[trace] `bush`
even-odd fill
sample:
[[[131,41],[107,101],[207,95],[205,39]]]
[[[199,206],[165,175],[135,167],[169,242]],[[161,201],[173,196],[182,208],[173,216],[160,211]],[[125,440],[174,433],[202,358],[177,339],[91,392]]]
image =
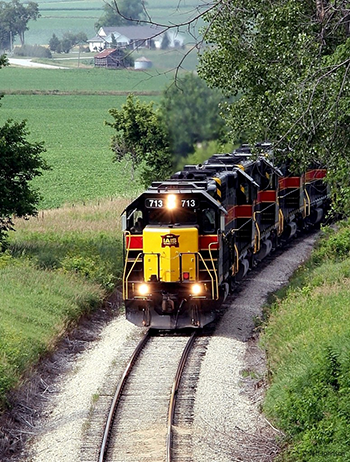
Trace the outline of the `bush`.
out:
[[[349,294],[350,290],[350,230],[349,223],[338,224],[338,231],[326,230],[325,235],[307,266],[301,268],[282,298],[277,300],[271,310],[271,316],[262,338],[268,354],[271,383],[264,405],[265,413],[285,432],[290,445],[279,460],[291,462],[339,462],[350,460],[349,433],[350,435],[350,329],[348,321],[350,314]]]
[[[52,56],[51,52],[48,48],[41,46],[37,45],[31,46],[33,45],[26,45],[19,47],[15,47],[14,52],[15,56],[27,56],[41,58],[52,58]]]
[[[339,223],[339,227],[337,230],[329,228],[325,231],[325,235],[326,239],[322,239],[319,244],[317,253],[315,256],[318,261],[322,262],[325,258],[340,261],[350,256],[350,227],[348,221],[344,221]]]

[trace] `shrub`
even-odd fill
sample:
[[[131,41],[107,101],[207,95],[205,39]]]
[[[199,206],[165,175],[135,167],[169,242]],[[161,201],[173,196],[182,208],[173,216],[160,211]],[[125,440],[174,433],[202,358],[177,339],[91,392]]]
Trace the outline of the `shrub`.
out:
[[[14,52],[15,56],[27,56],[41,58],[52,58],[52,56],[51,52],[48,48],[41,46],[37,45],[31,46],[33,45],[26,45],[19,47],[15,47]]]

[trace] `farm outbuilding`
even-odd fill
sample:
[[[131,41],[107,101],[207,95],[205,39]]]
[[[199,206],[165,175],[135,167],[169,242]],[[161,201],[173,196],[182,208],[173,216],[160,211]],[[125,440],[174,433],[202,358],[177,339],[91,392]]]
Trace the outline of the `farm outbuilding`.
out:
[[[110,48],[111,49],[106,49],[102,51],[98,54],[94,56],[94,66],[97,67],[113,68],[117,69],[118,68],[124,68],[125,64],[124,62],[125,54],[123,50],[119,48],[114,49]]]
[[[152,67],[152,61],[151,61],[144,57],[142,57],[137,59],[136,59],[134,63],[134,69],[137,70],[141,70],[148,69]]]

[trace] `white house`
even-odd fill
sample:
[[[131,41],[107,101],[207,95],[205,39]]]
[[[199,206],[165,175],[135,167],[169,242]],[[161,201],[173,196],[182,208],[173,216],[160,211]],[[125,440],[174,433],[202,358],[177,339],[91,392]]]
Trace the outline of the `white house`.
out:
[[[127,47],[132,49],[145,48],[161,48],[162,41],[166,33],[169,41],[169,47],[182,47],[184,44],[184,36],[175,31],[167,31],[163,28],[155,26],[117,26],[115,27],[101,27],[96,36],[88,40],[89,48],[91,52],[100,51],[106,48],[110,48],[112,45],[114,36],[114,42],[119,47]]]

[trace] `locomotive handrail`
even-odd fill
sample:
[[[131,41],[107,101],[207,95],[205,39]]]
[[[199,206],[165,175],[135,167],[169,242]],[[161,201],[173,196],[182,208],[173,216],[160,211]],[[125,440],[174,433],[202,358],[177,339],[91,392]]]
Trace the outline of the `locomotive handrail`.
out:
[[[137,256],[127,276],[125,280],[125,298],[123,299],[128,299],[128,280],[131,273],[134,267],[138,261],[140,256],[144,253],[142,252],[140,252]]]
[[[311,213],[311,202],[310,197],[308,193],[307,189],[304,189],[304,194],[305,192],[306,197],[308,212],[306,215],[306,209],[305,212],[305,216],[309,216]]]
[[[125,300],[126,299],[125,294],[126,296],[125,278],[127,265],[129,252],[130,251],[131,241],[131,235],[130,231],[125,231],[124,234],[125,238],[128,234],[129,238],[129,240],[128,245],[126,249],[125,264],[124,263],[123,278],[123,289],[122,287],[123,293],[123,300]]]
[[[215,292],[214,289],[214,279],[208,267],[203,258],[203,257],[199,251],[198,254],[202,261],[208,273],[210,278],[211,278],[212,292],[212,298],[214,299]],[[217,297],[216,300],[218,299]],[[215,273],[215,270],[214,271]]]
[[[210,258],[212,263],[213,269],[215,275],[216,287],[216,298],[214,299],[218,300],[219,298],[219,288],[217,272],[215,266],[211,250],[211,246],[214,245],[218,244],[218,242],[211,242],[208,247]]]
[[[257,222],[256,217],[256,212],[254,212],[253,216],[253,220],[255,227],[257,231],[257,236],[255,236],[254,241],[254,254],[256,254],[260,249],[260,241],[261,235],[260,228]]]
[[[279,209],[279,224],[278,235],[281,235],[283,233],[284,225],[284,217],[282,209]]]
[[[234,244],[234,248],[236,253],[237,259],[236,257],[236,261],[233,266],[234,266],[234,274],[237,274],[239,270],[239,252],[238,248],[236,244]]]

